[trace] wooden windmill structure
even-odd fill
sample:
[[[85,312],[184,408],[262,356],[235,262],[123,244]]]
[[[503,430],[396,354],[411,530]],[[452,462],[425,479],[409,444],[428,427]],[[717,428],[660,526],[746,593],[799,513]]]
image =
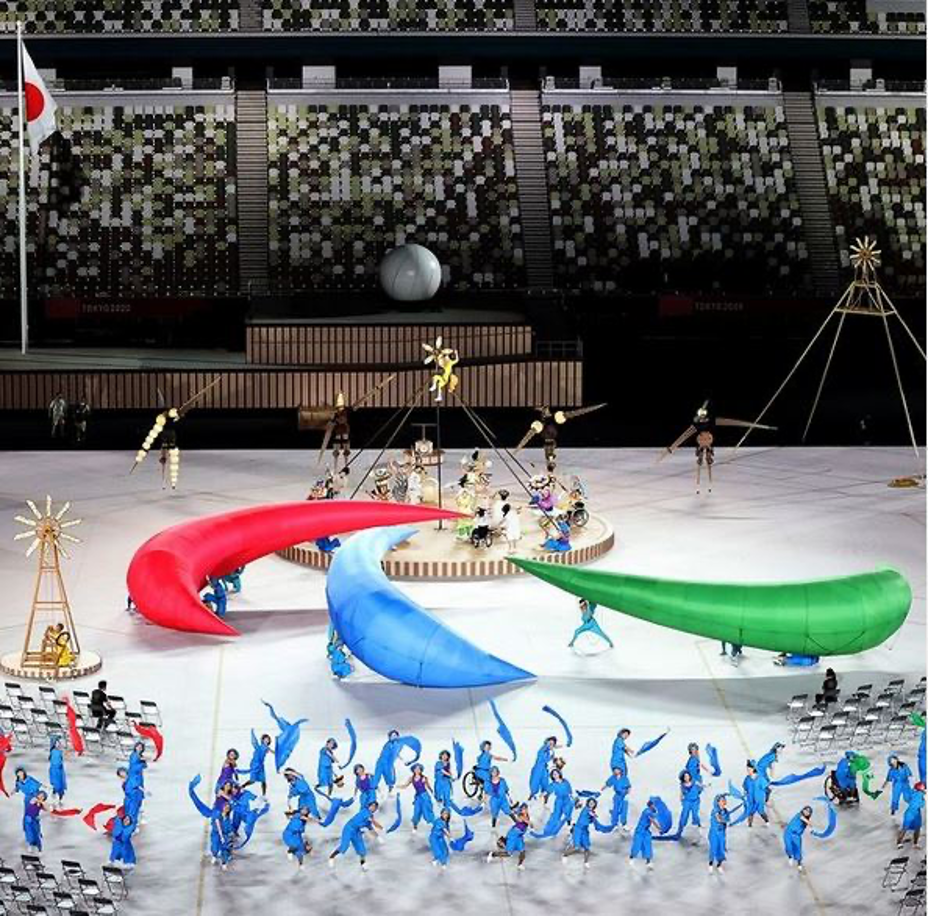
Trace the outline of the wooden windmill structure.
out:
[[[14,519],[27,528],[14,536],[14,540],[32,539],[26,551],[27,558],[37,553],[38,564],[31,606],[22,651],[4,656],[0,662],[0,668],[9,673],[36,678],[71,678],[85,675],[100,668],[100,657],[81,648],[61,570],[61,557],[70,558],[62,542],[81,543],[69,530],[81,523],[81,519],[64,519],[72,504],[65,502],[57,511],[53,511],[52,498],[47,495],[43,514],[32,500],[25,500],[32,516],[18,515]]]

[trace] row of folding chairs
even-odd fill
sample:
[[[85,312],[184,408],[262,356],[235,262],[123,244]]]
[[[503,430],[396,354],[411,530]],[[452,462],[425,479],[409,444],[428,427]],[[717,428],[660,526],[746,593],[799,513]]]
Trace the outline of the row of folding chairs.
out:
[[[854,715],[837,709],[834,713],[813,712],[809,715],[803,716],[794,723],[792,739],[795,745],[824,754],[836,749],[837,744],[857,749],[868,748],[900,747],[915,740],[918,733],[910,721],[910,714],[906,712],[897,714],[888,719],[874,706]]]
[[[129,892],[125,873],[118,866],[102,866],[101,881],[87,875],[81,863],[73,860],[61,860],[61,878],[47,868],[38,855],[22,854],[18,868],[10,867],[0,862],[0,913],[43,914],[54,913],[75,916],[116,916],[121,902],[127,897]]]
[[[15,682],[5,682],[7,704],[14,710],[27,710],[44,709],[46,713],[65,724],[62,718],[66,712],[66,705],[63,699],[59,697],[54,686],[44,684],[38,686],[36,695],[32,695],[22,684]],[[117,695],[109,695],[108,699],[116,714],[116,721],[130,720],[134,718],[161,726],[162,718],[160,710],[156,702],[144,699],[139,701],[139,706],[137,710],[129,708],[124,697]],[[76,710],[88,720],[92,718],[90,711],[90,693],[82,690],[71,690]]]
[[[893,892],[902,891],[903,895],[900,900],[898,914],[907,914],[924,913],[926,908],[926,862],[922,857],[918,857],[916,863],[918,870],[914,873],[910,871],[910,860],[908,856],[900,856],[891,859],[885,867],[882,883],[882,887]]]
[[[847,707],[846,712],[852,712],[855,707],[874,706],[889,718],[903,707],[916,710],[925,709],[926,687],[926,680],[924,676],[917,684],[908,688],[904,678],[890,679],[887,684],[876,692],[872,683],[861,684],[845,698],[839,690],[826,702],[816,703],[816,697],[806,693],[793,696],[788,703],[786,712],[788,721],[794,722],[805,715],[809,715],[818,710],[823,713],[830,707],[840,706]]]

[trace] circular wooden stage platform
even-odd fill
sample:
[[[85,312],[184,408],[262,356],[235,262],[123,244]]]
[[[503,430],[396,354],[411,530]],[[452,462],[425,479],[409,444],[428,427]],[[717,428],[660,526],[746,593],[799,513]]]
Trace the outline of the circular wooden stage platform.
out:
[[[455,540],[455,524],[446,522],[442,530],[434,522],[417,525],[419,533],[384,558],[382,566],[391,579],[489,579],[523,574],[522,570],[507,561],[507,544],[502,538],[487,549],[476,549],[469,544]],[[536,525],[524,524],[523,537],[513,555],[567,565],[581,565],[591,562],[610,551],[614,545],[614,531],[605,519],[593,514],[586,526],[573,532],[572,549],[564,553],[552,553],[541,549],[542,533]],[[278,552],[285,559],[317,570],[327,570],[331,561],[331,554],[321,553],[312,542],[305,542]]]
[[[0,669],[3,673],[25,679],[56,681],[78,679],[99,671],[103,662],[99,655],[91,651],[81,650],[73,665],[55,669],[45,669],[33,667],[26,667],[22,665],[22,652],[18,651],[4,655],[0,660]]]

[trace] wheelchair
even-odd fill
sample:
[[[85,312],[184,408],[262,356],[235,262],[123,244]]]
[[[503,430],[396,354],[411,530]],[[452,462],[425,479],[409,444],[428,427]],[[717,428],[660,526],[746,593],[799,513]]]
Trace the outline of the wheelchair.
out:
[[[470,800],[476,798],[479,800],[482,798],[484,790],[483,780],[477,774],[476,767],[465,774],[462,781],[462,787],[465,794]]]
[[[846,790],[840,788],[836,779],[835,771],[834,770],[829,773],[824,782],[824,794],[831,801],[837,804],[858,804],[860,800],[857,784],[854,788]]]

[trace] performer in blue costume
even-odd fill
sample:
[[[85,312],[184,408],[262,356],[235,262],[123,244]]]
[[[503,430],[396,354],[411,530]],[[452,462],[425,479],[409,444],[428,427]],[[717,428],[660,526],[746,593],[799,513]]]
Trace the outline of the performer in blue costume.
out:
[[[300,808],[299,810],[285,812],[288,821],[282,835],[283,841],[287,851],[288,860],[297,860],[299,869],[303,868],[305,855],[312,851],[312,844],[305,836],[305,830],[311,816],[308,808]]]
[[[897,756],[892,754],[887,758],[888,766],[888,772],[883,786],[892,785],[892,794],[890,806],[891,815],[895,815],[899,809],[901,798],[906,798],[910,791],[910,780],[912,773],[908,765],[901,760]]]
[[[570,826],[574,810],[574,804],[573,789],[569,781],[565,778],[561,769],[553,768],[550,773],[550,792],[555,798],[552,815],[552,819],[557,819]]]
[[[123,817],[115,819],[112,831],[112,842],[109,860],[112,863],[122,862],[124,866],[131,868],[136,865],[136,857],[132,841],[132,837],[136,829],[137,823],[135,819],[124,811]]]
[[[701,827],[701,823],[699,811],[703,786],[702,782],[695,782],[689,769],[681,772],[679,779],[681,796],[681,813],[677,833],[679,838],[682,834],[684,829],[690,822],[697,828]]]
[[[227,602],[227,590],[222,580],[215,577],[209,577],[209,581],[212,591],[205,592],[201,599],[204,605],[209,605],[217,617],[223,618],[226,614]]]
[[[40,782],[33,777],[28,775],[26,770],[22,767],[16,767],[15,774],[14,793],[20,793],[23,795],[24,807],[24,815],[23,826],[24,832],[28,830],[25,823],[26,811],[29,807],[30,803],[42,790],[42,786]]]
[[[337,782],[341,782],[341,777],[336,777],[333,766],[338,762],[335,754],[338,744],[335,738],[328,738],[324,745],[320,750],[318,756],[317,783],[315,788],[327,797],[331,797],[332,791]]]
[[[551,790],[550,788],[549,771],[555,750],[559,747],[556,736],[548,736],[538,751],[530,774],[529,795],[530,800],[541,793],[546,803]]]
[[[372,776],[366,772],[365,767],[361,764],[356,764],[352,771],[355,776],[355,793],[359,798],[359,804],[361,808],[365,808],[372,803],[376,803],[377,799],[376,785]]]
[[[710,825],[708,834],[709,852],[709,864],[708,868],[711,873],[714,867],[719,874],[723,872],[723,863],[727,857],[726,835],[731,815],[727,809],[727,799],[724,793],[716,796],[710,818]]]
[[[239,757],[239,753],[234,747],[228,750],[216,782],[216,789],[218,790],[228,783],[238,786],[238,772],[237,768]]]
[[[779,754],[784,745],[778,742],[774,744],[768,752],[760,757],[757,761],[756,767],[758,774],[764,777],[770,782],[773,777],[773,769],[779,758]]]
[[[749,759],[746,764],[747,774],[743,780],[744,805],[748,816],[748,826],[752,827],[756,815],[762,818],[763,822],[767,825],[769,820],[766,810],[767,799],[769,791],[767,778],[759,773],[758,766],[754,760]]]
[[[227,801],[214,811],[211,817],[211,864],[220,864],[224,872],[232,858],[232,850],[234,839],[234,832],[232,826],[232,804]]]
[[[62,748],[62,738],[57,735],[51,738],[49,756],[49,782],[52,792],[52,804],[53,808],[59,807],[67,790],[67,781],[64,764],[64,752]]]
[[[635,757],[635,750],[627,745],[627,741],[632,732],[627,728],[621,728],[617,733],[612,745],[610,766],[611,770],[620,767],[625,771],[627,766],[627,757]]]
[[[38,852],[42,852],[42,836],[40,820],[41,813],[47,809],[47,794],[40,789],[35,795],[27,799],[24,811],[23,828],[26,846]]]
[[[578,637],[584,633],[591,633],[608,643],[610,648],[615,648],[614,644],[610,638],[602,629],[596,619],[595,616],[598,605],[582,598],[579,602],[582,620],[581,625],[576,629],[568,646],[569,648],[573,647]]]
[[[436,800],[444,806],[448,806],[452,799],[453,776],[451,762],[451,753],[444,749],[439,755],[434,767],[433,789]]]
[[[788,822],[783,833],[784,847],[788,859],[796,865],[799,871],[803,872],[803,851],[802,844],[803,834],[810,825],[812,820],[813,812],[812,807],[806,806]]]
[[[628,832],[627,822],[628,818],[628,794],[631,789],[631,784],[625,771],[625,763],[613,766],[611,775],[603,786],[603,791],[611,787],[614,792],[611,813],[611,826],[614,828],[620,824],[624,832]]]
[[[363,835],[364,830],[382,831],[382,827],[374,817],[378,807],[376,800],[364,807],[347,822],[343,828],[339,845],[329,856],[328,864],[330,868],[334,867],[336,857],[348,851],[349,848],[353,848],[359,857],[362,870],[367,870],[366,862],[367,850]]]
[[[482,786],[489,780],[492,765],[494,761],[504,762],[508,759],[492,754],[492,742],[488,740],[483,740],[480,746],[480,752],[477,757],[474,769],[474,776],[481,782]]]
[[[387,785],[389,794],[393,793],[396,780],[395,766],[402,746],[399,741],[399,731],[391,730],[377,760],[373,777],[375,789],[379,787],[382,779]]]
[[[651,830],[653,825],[657,826],[657,808],[650,799],[646,806],[641,813],[634,831],[630,851],[629,860],[630,866],[639,855],[645,859],[648,869],[652,869],[653,843]]]
[[[857,752],[849,750],[845,754],[839,761],[835,769],[835,781],[838,788],[843,792],[857,798],[858,794],[856,774],[851,770],[851,761],[857,756]]]
[[[450,856],[449,844],[450,836],[450,810],[443,807],[432,823],[429,839],[429,846],[433,856],[432,865],[446,869]]]
[[[235,569],[228,574],[222,577],[223,584],[231,587],[234,594],[239,594],[242,590],[242,586],[241,577],[244,571],[244,566]]]
[[[133,784],[144,790],[144,772],[148,765],[147,761],[144,759],[145,751],[145,747],[144,742],[140,741],[135,744],[128,762],[128,777]]]
[[[262,735],[260,741],[256,738],[254,730],[251,730],[251,739],[253,751],[248,771],[238,771],[249,778],[244,784],[243,789],[257,783],[261,785],[262,799],[266,798],[267,794],[266,758],[271,749],[272,739],[267,733]]]
[[[909,792],[907,799],[907,808],[904,814],[901,828],[897,841],[897,848],[902,848],[907,832],[913,832],[913,847],[918,849],[923,817],[923,811],[925,804],[925,785],[921,782],[917,782]]]
[[[332,674],[336,679],[341,680],[349,676],[354,670],[348,659],[348,654],[342,639],[334,631],[327,645],[327,656]]]
[[[688,746],[688,756],[683,772],[689,773],[693,785],[697,787],[690,796],[690,806],[686,807],[692,817],[695,826],[701,826],[700,815],[700,793],[703,787],[703,772],[712,773],[712,770],[701,762],[699,745],[692,741]],[[682,804],[682,825],[684,822],[684,808]],[[682,784],[682,802],[683,798],[683,782]]]
[[[593,826],[601,832],[608,832],[613,828],[599,824],[596,816],[597,804],[597,799],[592,797],[586,800],[574,824],[570,837],[562,854],[562,863],[566,862],[568,856],[580,851],[584,853],[584,867],[589,869],[589,862],[591,846],[590,830]]]
[[[435,819],[434,809],[432,805],[430,780],[425,776],[423,764],[417,763],[412,766],[410,778],[403,783],[397,785],[397,789],[401,790],[412,785],[414,792],[414,799],[412,819],[412,831],[416,832],[420,821],[424,820],[431,825]]]
[[[496,828],[499,815],[503,813],[511,817],[513,816],[511,799],[507,782],[501,775],[498,766],[493,766],[490,771],[490,776],[484,787],[485,796],[489,801],[490,810],[492,821],[492,828]]]
[[[571,531],[570,524],[564,515],[560,515],[551,522],[548,530],[548,534],[542,545],[542,549],[551,552],[567,552],[571,550],[570,535]]]
[[[314,793],[308,782],[303,775],[288,767],[284,772],[284,776],[289,785],[288,799],[297,797],[297,808],[307,808],[315,819],[320,820],[320,815]]]
[[[116,772],[121,784],[124,795],[123,806],[124,813],[133,819],[136,824],[139,822],[145,795],[144,790],[129,777],[127,768],[119,767]]]
[[[518,855],[517,870],[524,870],[526,857],[525,834],[532,827],[529,812],[528,805],[524,804],[519,807],[515,815],[511,815],[514,823],[505,836],[497,839],[497,848],[488,853],[487,859],[488,863],[495,858],[508,858],[514,855]]]

